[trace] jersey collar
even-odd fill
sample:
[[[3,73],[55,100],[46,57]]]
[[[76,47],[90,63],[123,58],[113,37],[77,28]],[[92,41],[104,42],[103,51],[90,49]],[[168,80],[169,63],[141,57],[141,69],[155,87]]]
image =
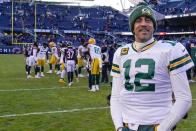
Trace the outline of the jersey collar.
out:
[[[134,51],[138,52],[142,52],[150,48],[157,43],[157,40],[153,38],[152,39],[145,43],[144,42],[145,46],[144,46],[140,49],[137,50],[135,47],[136,42],[132,43],[132,47]],[[141,44],[141,43],[140,42],[140,44]],[[143,43],[142,42],[142,44],[143,44]]]

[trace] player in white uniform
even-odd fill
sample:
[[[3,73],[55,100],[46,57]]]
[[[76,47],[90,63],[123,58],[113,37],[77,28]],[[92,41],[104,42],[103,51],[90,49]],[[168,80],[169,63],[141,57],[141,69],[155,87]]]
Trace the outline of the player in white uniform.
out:
[[[94,92],[99,90],[99,81],[102,64],[101,59],[101,48],[99,46],[95,45],[96,43],[95,39],[94,38],[90,38],[88,41],[88,48],[90,56],[91,62],[91,77],[92,83],[91,81],[92,86],[91,90],[88,91],[92,91]]]
[[[29,53],[30,55],[29,56],[27,66],[28,64],[28,69],[27,73],[28,71],[27,75],[27,79],[31,78],[33,76],[30,75],[31,71],[31,67],[34,67],[35,73],[35,78],[39,78],[38,74],[37,76],[38,69],[36,63],[37,65],[37,55],[38,49],[38,45],[36,42],[34,43],[33,44],[29,49]]]
[[[180,121],[190,108],[192,103],[189,85],[185,71],[192,67],[193,63],[189,55],[184,46],[177,42],[169,41],[156,41],[153,37],[153,33],[156,29],[156,21],[152,9],[145,4],[146,3],[140,4],[135,7],[130,15],[129,21],[131,30],[135,37],[135,42],[131,44],[128,44],[122,47],[118,48],[114,55],[111,74],[113,77],[111,100],[111,113],[114,124],[117,131],[171,131],[174,126]],[[176,100],[174,104],[172,102],[172,92],[174,93]]]
[[[66,46],[66,42],[65,44],[63,41],[62,46],[60,50],[60,61],[61,73],[60,78],[58,82],[65,84],[64,78],[66,71],[66,61],[67,61],[65,56],[65,52],[67,48]]]
[[[51,55],[49,63],[49,67],[50,69],[47,73],[51,74],[51,72],[52,74],[55,67],[56,64],[58,64],[59,57],[58,54],[58,50],[55,43],[54,42],[50,42],[49,44],[51,52]]]
[[[44,77],[44,69],[46,58],[46,54],[48,50],[47,44],[45,43],[44,42],[43,46],[38,46],[39,52],[38,50],[37,57],[37,65],[39,69],[40,72],[41,70],[41,72],[40,76],[43,77]]]
[[[80,77],[84,77],[84,75],[82,73],[82,69],[84,65],[84,59],[86,56],[87,51],[88,53],[87,42],[86,44],[84,39],[82,39],[81,42],[81,44],[78,48],[77,54],[78,52],[77,56],[77,60],[78,72],[78,76]]]

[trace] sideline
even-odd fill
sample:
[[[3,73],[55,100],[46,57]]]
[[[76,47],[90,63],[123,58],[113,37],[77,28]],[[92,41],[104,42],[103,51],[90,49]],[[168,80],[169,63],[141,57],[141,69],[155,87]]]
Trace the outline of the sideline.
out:
[[[44,88],[31,88],[17,89],[0,89],[0,92],[10,92],[25,91],[33,91],[48,90],[53,90],[60,89],[64,89],[69,88],[67,89],[76,88],[84,88],[88,89],[87,86],[78,86],[80,85],[76,86],[72,85],[74,86],[68,87],[70,86],[58,87]],[[106,87],[104,86],[109,87],[109,85],[101,85],[101,87],[103,86]]]
[[[106,109],[110,108],[107,106],[105,107],[95,107],[87,108],[75,109],[67,110],[55,111],[41,112],[35,112],[20,114],[14,114],[4,115],[0,115],[0,118],[4,118],[15,117],[27,116],[32,115],[40,115],[49,114],[64,113],[78,112],[81,111],[96,110]]]

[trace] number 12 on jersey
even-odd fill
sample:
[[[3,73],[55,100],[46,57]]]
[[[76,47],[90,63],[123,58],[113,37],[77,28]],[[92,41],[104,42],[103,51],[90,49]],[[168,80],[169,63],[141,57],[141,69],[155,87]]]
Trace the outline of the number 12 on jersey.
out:
[[[141,83],[142,78],[144,80],[152,80],[154,78],[155,68],[155,61],[152,59],[138,59],[135,64],[135,67],[131,67],[131,59],[129,59],[124,62],[123,67],[125,70],[124,74],[125,80],[125,87],[128,91],[141,92],[154,92],[155,90],[155,84],[153,83]],[[146,65],[148,66],[147,73],[142,72],[138,72],[135,74],[135,78],[133,83],[130,83],[130,70],[132,69],[141,68],[142,65]]]

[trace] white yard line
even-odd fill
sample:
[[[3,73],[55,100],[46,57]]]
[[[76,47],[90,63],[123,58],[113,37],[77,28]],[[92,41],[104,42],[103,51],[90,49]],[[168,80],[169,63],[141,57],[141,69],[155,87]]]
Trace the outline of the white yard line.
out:
[[[37,79],[33,77],[34,78],[27,79],[26,77],[20,77],[16,78],[9,78],[9,80],[24,80]],[[44,77],[42,77],[47,79],[52,77]],[[1,81],[1,80],[0,79],[0,81]]]
[[[1,92],[11,92],[24,91],[34,91],[47,90],[53,90],[60,89],[69,88],[68,86],[64,86],[66,87],[58,87],[44,88],[31,88],[27,89],[29,88],[23,89],[7,89],[3,90],[5,89],[1,90],[0,91]],[[87,86],[83,86],[77,87],[74,86],[70,87],[70,88],[76,88],[85,87]]]
[[[9,89],[5,90],[0,90],[0,92],[11,92],[24,91],[33,91],[46,90],[52,90],[56,89],[69,88],[67,87],[53,87],[51,88],[39,88],[35,89],[37,88],[33,89],[34,88],[26,89],[13,89],[7,90]]]
[[[47,90],[51,90],[62,89],[69,88],[68,86],[63,86],[65,87],[58,87],[44,88],[31,88],[17,89],[0,89],[0,92],[10,92],[25,91],[34,91]],[[78,86],[80,85],[77,86],[73,85],[72,87],[71,85],[70,89],[73,88],[82,88],[80,87],[84,88],[87,88],[88,90],[88,86]],[[106,86],[108,87],[110,85],[102,85],[100,85],[105,87]]]
[[[87,108],[73,109],[67,110],[55,111],[41,112],[35,112],[20,114],[14,114],[4,115],[0,115],[0,118],[4,118],[15,117],[26,116],[33,115],[37,115],[50,114],[63,113],[78,112],[82,111],[95,110],[107,109],[110,107],[106,106],[108,107],[93,107]]]

